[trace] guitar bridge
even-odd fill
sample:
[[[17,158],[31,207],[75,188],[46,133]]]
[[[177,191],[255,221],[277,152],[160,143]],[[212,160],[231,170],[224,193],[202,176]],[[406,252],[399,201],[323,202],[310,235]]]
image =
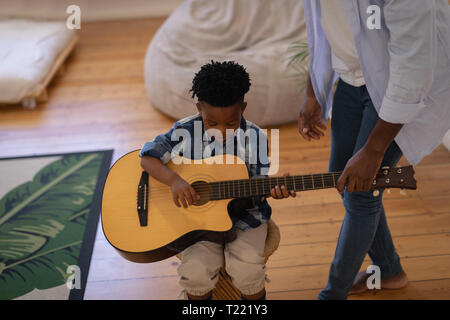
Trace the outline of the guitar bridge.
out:
[[[148,216],[148,196],[149,190],[148,177],[148,173],[144,171],[143,171],[139,182],[137,194],[137,211],[139,219],[140,225],[142,227],[147,226]]]

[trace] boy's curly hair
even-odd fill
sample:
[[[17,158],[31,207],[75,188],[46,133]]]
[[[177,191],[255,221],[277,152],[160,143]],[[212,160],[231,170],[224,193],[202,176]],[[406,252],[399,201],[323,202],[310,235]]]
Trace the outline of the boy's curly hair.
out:
[[[193,99],[196,95],[199,101],[203,101],[215,107],[225,107],[230,106],[243,99],[244,95],[248,92],[251,84],[249,75],[246,71],[244,67],[233,61],[216,62],[211,59],[211,63],[202,66],[199,72],[195,74],[190,92],[193,92],[192,97]]]

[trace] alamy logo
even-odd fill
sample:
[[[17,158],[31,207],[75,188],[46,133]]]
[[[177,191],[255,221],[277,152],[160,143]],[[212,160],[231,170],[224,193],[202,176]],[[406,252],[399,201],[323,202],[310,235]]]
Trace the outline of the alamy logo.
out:
[[[66,270],[66,272],[68,275],[68,277],[66,281],[66,284],[69,289],[81,289],[81,271],[78,265],[69,265]]]
[[[367,268],[366,272],[367,274],[374,273],[370,276],[369,276],[366,282],[367,288],[370,290],[377,289],[381,289],[381,272],[379,266],[375,265],[371,265]]]
[[[81,19],[81,10],[79,6],[77,5],[69,5],[66,10],[66,13],[71,15],[66,19],[66,24],[67,28],[72,30],[75,29],[80,29]]]
[[[370,15],[367,19],[366,24],[368,29],[372,30],[375,29],[381,29],[381,10],[379,6],[377,5],[371,5],[367,7],[366,13]]]
[[[209,164],[223,164],[223,157],[209,158],[213,155],[230,154],[234,154],[241,159],[245,159],[246,164],[262,164],[261,175],[268,175],[277,174],[279,167],[279,134],[278,129],[274,129],[270,130],[271,155],[269,162],[268,148],[267,129],[256,130],[251,128],[244,131],[240,128],[235,130],[226,128],[225,139],[223,139],[222,131],[215,129],[208,129],[202,134],[202,121],[194,121],[194,137],[191,137],[191,132],[182,128],[178,128],[173,131],[171,135],[171,141],[179,141],[173,148],[171,154],[171,159],[175,164],[188,163],[193,159],[194,164],[204,163]],[[232,164],[228,161],[233,161],[232,157],[225,157],[225,163]],[[182,155],[182,158],[178,158],[177,155]]]

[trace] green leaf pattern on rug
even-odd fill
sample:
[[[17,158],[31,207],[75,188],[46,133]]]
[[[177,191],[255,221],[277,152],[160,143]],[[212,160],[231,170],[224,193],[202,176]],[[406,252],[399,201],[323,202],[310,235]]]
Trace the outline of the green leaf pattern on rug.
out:
[[[95,190],[98,175],[102,161],[102,154],[96,153],[67,155],[44,167],[34,176],[33,180],[20,185],[7,193],[0,201],[0,299],[12,299],[25,294],[36,288],[41,290],[50,288],[64,284],[69,276],[66,272],[68,266],[77,264],[86,223]]]

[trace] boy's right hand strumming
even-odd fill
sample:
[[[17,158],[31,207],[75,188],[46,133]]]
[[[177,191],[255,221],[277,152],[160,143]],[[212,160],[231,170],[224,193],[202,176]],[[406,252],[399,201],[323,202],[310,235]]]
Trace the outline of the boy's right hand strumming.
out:
[[[149,173],[152,177],[161,182],[169,186],[171,190],[173,200],[176,206],[181,207],[180,202],[185,209],[190,205],[195,204],[200,197],[195,191],[189,183],[188,183],[173,171],[168,168],[164,165],[160,159],[154,157],[148,156],[143,156],[141,160],[141,165],[144,170]]]
[[[175,176],[170,186],[174,203],[181,208],[180,201],[185,209],[190,205],[195,204],[200,197],[195,191],[192,186],[179,176]]]

